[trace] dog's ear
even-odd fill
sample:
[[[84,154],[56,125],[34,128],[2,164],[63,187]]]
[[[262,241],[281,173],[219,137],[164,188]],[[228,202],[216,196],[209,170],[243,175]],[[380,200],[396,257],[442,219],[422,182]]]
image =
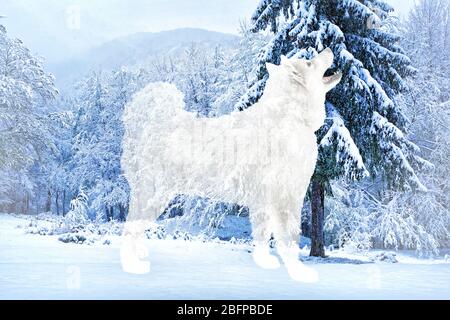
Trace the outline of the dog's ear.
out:
[[[266,68],[269,74],[269,75],[274,73],[278,67],[278,66],[275,65],[271,63],[267,62],[266,64]]]
[[[290,76],[292,80],[304,87],[306,87],[306,80],[304,76],[304,71],[299,65],[300,61],[298,60],[291,60],[291,63],[285,65],[285,69],[288,70]]]

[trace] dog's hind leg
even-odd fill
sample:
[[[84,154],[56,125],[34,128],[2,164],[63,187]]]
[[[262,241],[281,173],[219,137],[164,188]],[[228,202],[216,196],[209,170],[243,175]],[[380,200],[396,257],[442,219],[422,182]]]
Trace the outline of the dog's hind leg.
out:
[[[259,209],[254,209],[250,207],[250,218],[252,226],[252,233],[254,245],[253,258],[256,264],[262,268],[267,269],[275,269],[280,267],[280,264],[278,258],[270,253],[268,242],[272,234],[273,230],[270,223],[270,214],[267,210]]]
[[[301,216],[299,202],[298,206],[294,200],[290,205],[280,209],[274,217],[276,217],[275,237],[277,245],[277,250],[291,278],[296,281],[310,283],[314,283],[318,281],[318,275],[317,271],[303,264],[299,258],[300,250],[299,246],[300,230],[300,220]]]

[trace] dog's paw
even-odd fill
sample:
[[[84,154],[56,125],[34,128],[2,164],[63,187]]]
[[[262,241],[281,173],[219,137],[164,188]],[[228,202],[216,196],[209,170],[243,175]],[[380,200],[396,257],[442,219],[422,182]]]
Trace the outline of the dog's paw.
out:
[[[150,272],[150,262],[141,260],[148,257],[148,250],[144,243],[135,240],[127,239],[122,245],[120,251],[120,255],[121,263],[123,271],[128,273],[135,274],[145,274]]]
[[[135,247],[136,252],[136,256],[140,259],[144,259],[148,257],[149,256],[149,252],[147,246],[143,243],[137,243]]]
[[[122,268],[124,272],[132,274],[146,274],[150,272],[150,262],[148,261],[142,261],[139,260],[135,261],[122,261]]]
[[[264,269],[276,269],[280,267],[280,263],[278,258],[270,254],[268,250],[263,249],[259,248],[256,248],[253,253],[253,259],[258,266]]]
[[[286,265],[288,273],[293,280],[296,281],[306,283],[315,283],[319,281],[319,275],[317,271],[310,267],[305,266],[303,263],[299,262],[295,262]]]

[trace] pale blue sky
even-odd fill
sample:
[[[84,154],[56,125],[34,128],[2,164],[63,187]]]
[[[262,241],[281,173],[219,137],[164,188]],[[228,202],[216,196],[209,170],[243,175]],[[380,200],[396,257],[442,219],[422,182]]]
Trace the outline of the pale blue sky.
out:
[[[76,54],[97,44],[117,37],[138,32],[154,32],[184,27],[194,27],[229,33],[237,33],[239,20],[249,19],[259,0],[3,0],[0,9],[0,14],[4,14],[8,17],[2,20],[11,35],[20,38],[34,51],[54,62],[61,58]],[[401,14],[407,12],[413,1],[409,0],[389,0]],[[77,19],[77,12],[80,12],[80,20]]]

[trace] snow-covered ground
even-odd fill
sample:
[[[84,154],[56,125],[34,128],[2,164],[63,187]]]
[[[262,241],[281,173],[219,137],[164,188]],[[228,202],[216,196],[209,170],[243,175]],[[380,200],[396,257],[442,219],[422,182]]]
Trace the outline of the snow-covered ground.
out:
[[[307,264],[314,266],[320,272],[320,281],[315,284],[296,283],[291,280],[284,268],[269,271],[258,268],[252,261],[249,244],[233,244],[221,241],[213,242],[175,240],[148,240],[152,269],[148,275],[132,275],[124,273],[121,269],[119,258],[120,237],[109,236],[110,245],[104,245],[102,240],[91,245],[67,244],[58,241],[58,237],[27,234],[18,225],[23,226],[30,222],[22,218],[0,213],[0,299],[450,299],[450,262],[440,258],[435,260],[419,259],[410,254],[397,253],[399,263],[371,262],[367,255],[351,255],[342,251],[330,251],[331,258],[326,260],[303,257]]]

